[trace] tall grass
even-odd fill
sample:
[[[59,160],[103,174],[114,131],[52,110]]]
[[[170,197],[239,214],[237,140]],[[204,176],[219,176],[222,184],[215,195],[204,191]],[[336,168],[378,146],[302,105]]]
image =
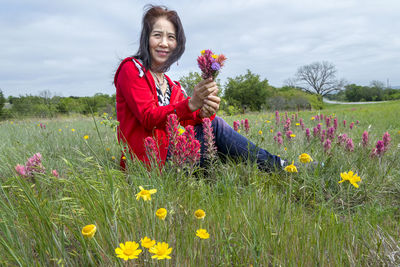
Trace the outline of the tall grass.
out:
[[[300,173],[262,173],[253,164],[216,162],[212,169],[207,171],[197,170],[192,175],[169,168],[160,173],[158,169],[149,170],[139,162],[128,160],[128,171],[120,172],[118,163],[120,154],[114,131],[91,118],[78,118],[58,120],[3,121],[0,126],[0,205],[0,266],[120,266],[124,265],[201,266],[368,266],[400,264],[399,230],[400,180],[399,148],[400,138],[400,101],[383,104],[329,107],[320,113],[337,116],[339,123],[338,133],[346,133],[354,139],[355,152],[349,152],[334,143],[330,153],[325,153],[318,138],[308,142],[299,126],[291,125],[296,137],[280,147],[272,138],[283,127],[275,125],[272,113],[245,115],[225,118],[231,125],[234,120],[249,118],[251,129],[247,137],[262,147],[289,160],[296,160],[301,153],[307,153],[325,166],[312,169],[299,165]],[[116,257],[114,249],[127,240],[138,242],[145,236],[169,244],[173,249],[170,260],[156,261],[145,248],[137,259],[126,262]],[[34,181],[18,176],[13,168],[37,152],[42,153],[46,174],[37,174]],[[372,148],[387,130],[392,135],[391,147],[381,159],[369,157]],[[358,190],[348,183],[339,184],[340,172],[356,171],[362,179]],[[135,200],[140,187],[157,190],[151,201]],[[93,239],[82,237],[81,229],[88,224],[95,224],[98,229]],[[305,121],[306,127],[313,127],[318,123],[309,119],[318,113],[314,111],[297,114]],[[363,130],[369,130],[370,146],[364,149],[360,144]],[[200,227],[210,232],[210,239],[202,240],[194,235]],[[165,221],[158,220],[154,211],[162,207],[169,211]],[[197,220],[193,212],[200,208],[206,211],[205,220]],[[359,120],[352,131],[341,123],[345,118],[349,124]],[[50,173],[54,168],[61,174],[58,178]],[[39,123],[46,123],[46,129],[40,128]],[[90,135],[86,141],[83,135]]]

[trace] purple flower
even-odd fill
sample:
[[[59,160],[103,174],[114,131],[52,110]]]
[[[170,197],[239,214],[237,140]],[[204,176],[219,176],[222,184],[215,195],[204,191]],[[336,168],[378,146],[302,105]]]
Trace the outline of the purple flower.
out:
[[[306,130],[306,135],[308,142],[310,139],[310,129],[308,128],[306,128],[305,132]]]
[[[386,133],[384,134],[382,139],[384,144],[385,150],[385,152],[388,148],[391,140],[390,135],[388,132],[384,132]]]
[[[350,138],[348,138],[346,144],[346,149],[351,152],[354,151],[354,144],[352,139]]]
[[[219,63],[215,62],[214,61],[211,65],[211,69],[215,71],[219,71],[220,69],[221,68]]]
[[[212,123],[210,119],[209,118],[205,118],[204,120],[203,118],[203,129],[205,145],[206,149],[205,154],[205,158],[211,160],[215,158],[216,158],[217,149],[215,145],[215,138],[213,132]]]
[[[328,140],[327,138],[324,144],[324,151],[326,152],[330,150],[331,148],[331,141],[328,137]]]
[[[240,121],[234,121],[233,124],[233,129],[237,132],[238,132],[240,123],[238,122]]]
[[[338,127],[338,122],[336,117],[334,120],[334,127],[336,131]]]

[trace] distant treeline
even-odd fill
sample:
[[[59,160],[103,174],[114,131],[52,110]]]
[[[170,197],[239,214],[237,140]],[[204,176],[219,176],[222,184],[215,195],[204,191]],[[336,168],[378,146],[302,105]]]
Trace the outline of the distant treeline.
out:
[[[400,99],[400,90],[398,89],[385,88],[381,82],[373,81],[370,86],[364,86],[353,84],[346,85],[344,90],[341,91],[336,94],[327,96],[329,99],[333,100],[354,102],[375,101],[380,101],[395,100]]]
[[[15,97],[11,96],[7,98],[7,106],[3,105],[3,108],[0,104],[0,114],[3,119],[11,118],[34,117],[52,117],[64,114],[66,115],[71,113],[80,114],[87,114],[96,113],[101,114],[105,112],[111,114],[115,113],[115,94],[111,96],[110,95],[98,93],[91,97],[80,97],[72,96],[68,97],[52,96],[49,91],[43,91],[37,96],[30,95]]]

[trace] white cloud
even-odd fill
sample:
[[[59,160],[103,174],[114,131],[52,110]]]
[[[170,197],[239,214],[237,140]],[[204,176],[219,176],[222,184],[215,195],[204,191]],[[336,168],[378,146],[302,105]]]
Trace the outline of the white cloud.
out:
[[[179,62],[179,66],[173,66],[169,74],[175,80],[191,71],[197,71],[196,59],[202,49],[209,48],[218,53],[223,53],[229,58],[220,76],[223,81],[228,77],[244,74],[249,69],[267,79],[273,86],[281,86],[284,80],[294,75],[298,67],[315,61],[328,60],[336,65],[341,76],[354,83],[367,84],[372,80],[385,80],[389,77],[391,85],[400,85],[399,71],[400,67],[400,22],[397,18],[400,11],[400,2],[385,0],[377,2],[369,0],[313,1],[263,1],[239,1],[192,1],[158,1],[179,12],[187,38],[186,52]],[[112,94],[114,90],[112,83],[113,75],[120,59],[136,52],[140,31],[144,1],[64,1],[38,1],[10,1],[3,4],[0,14],[0,87],[6,95],[35,94],[45,89],[63,95],[92,95],[99,92]]]

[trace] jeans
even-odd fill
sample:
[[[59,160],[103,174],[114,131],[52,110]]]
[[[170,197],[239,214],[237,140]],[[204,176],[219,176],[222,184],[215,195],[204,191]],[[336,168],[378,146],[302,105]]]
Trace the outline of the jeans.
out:
[[[271,154],[267,151],[259,147],[237,132],[220,117],[216,116],[212,122],[213,134],[214,132],[216,147],[220,156],[247,161],[256,162],[259,169],[266,171],[281,170],[282,166],[280,157]],[[200,141],[201,147],[201,154],[200,165],[204,167],[205,161],[204,155],[205,147],[203,128],[202,123],[194,127],[196,139]]]

